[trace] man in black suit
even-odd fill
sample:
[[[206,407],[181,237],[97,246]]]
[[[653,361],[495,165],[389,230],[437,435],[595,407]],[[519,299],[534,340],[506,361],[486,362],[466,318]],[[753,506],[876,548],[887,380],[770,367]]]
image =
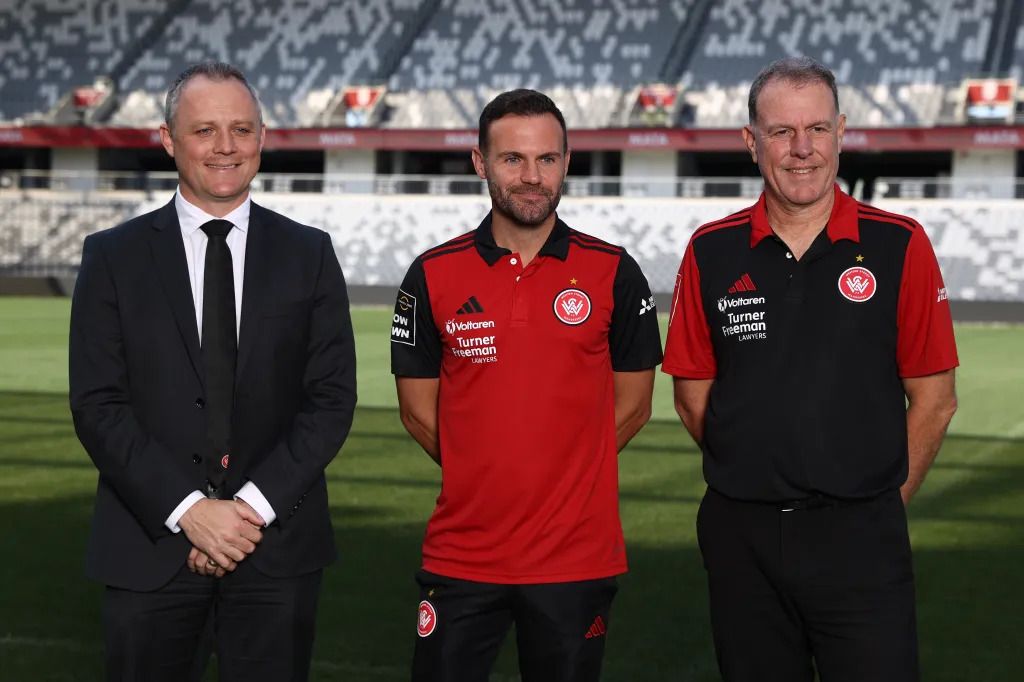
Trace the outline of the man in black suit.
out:
[[[221,680],[307,680],[321,570],[336,557],[323,472],[349,433],[356,398],[354,346],[345,285],[329,236],[251,203],[248,186],[258,169],[265,131],[256,94],[241,72],[225,64],[207,63],[188,68],[168,91],[161,139],[178,168],[179,189],[165,207],[87,237],[72,306],[70,341],[70,400],[77,434],[100,473],[87,558],[87,575],[104,583],[103,620],[109,680],[185,680],[195,676],[209,619],[212,624]]]

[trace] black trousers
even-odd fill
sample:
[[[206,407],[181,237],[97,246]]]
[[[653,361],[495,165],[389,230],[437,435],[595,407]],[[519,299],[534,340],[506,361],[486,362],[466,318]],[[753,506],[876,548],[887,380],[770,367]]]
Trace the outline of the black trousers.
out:
[[[264,575],[244,560],[235,571],[219,579],[194,575],[184,566],[171,582],[154,592],[137,592],[107,586],[103,601],[103,622],[108,682],[172,682],[200,680],[212,649],[216,651],[220,681],[303,682],[308,679],[317,603],[322,571],[291,578],[272,578]]]
[[[822,682],[916,682],[919,678],[913,573],[905,511],[897,490],[869,500],[842,504],[831,501],[809,508],[734,501],[708,489],[697,517],[698,538],[708,576],[712,630],[721,675],[729,682],[812,682],[815,667]]]
[[[577,582],[519,585],[481,583],[444,577],[420,570],[416,577],[421,589],[417,636],[412,673],[413,682],[486,682],[507,632],[515,624],[521,678],[523,682],[595,682],[599,680],[611,604],[618,587],[615,577]]]

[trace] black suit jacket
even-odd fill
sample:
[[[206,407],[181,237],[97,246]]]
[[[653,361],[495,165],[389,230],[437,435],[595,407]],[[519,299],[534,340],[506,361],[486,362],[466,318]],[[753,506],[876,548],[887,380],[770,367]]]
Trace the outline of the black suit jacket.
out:
[[[196,319],[180,229],[173,201],[162,208],[86,238],[72,305],[70,339],[70,401],[77,435],[100,472],[87,557],[87,575],[111,586],[150,591],[167,583],[185,562],[190,546],[184,533],[172,534],[163,523],[174,508],[205,481],[206,435],[204,377]],[[322,568],[336,558],[323,471],[348,436],[356,400],[354,343],[345,284],[329,235],[252,204],[247,238],[232,429],[232,454],[225,487],[230,495],[251,479],[279,515],[247,561],[269,576],[294,576]]]

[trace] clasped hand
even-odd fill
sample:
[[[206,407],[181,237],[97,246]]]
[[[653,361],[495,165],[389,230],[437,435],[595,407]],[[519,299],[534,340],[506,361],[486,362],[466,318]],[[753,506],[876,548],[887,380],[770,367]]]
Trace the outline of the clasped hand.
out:
[[[263,519],[243,500],[219,500],[205,499],[197,502],[181,517],[179,524],[192,545],[187,564],[190,570],[195,573],[220,577],[234,570],[240,562],[253,552],[262,538]]]

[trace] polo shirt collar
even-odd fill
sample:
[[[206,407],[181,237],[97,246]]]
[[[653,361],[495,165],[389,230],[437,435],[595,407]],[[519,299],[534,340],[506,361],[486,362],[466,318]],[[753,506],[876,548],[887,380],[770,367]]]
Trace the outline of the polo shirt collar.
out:
[[[492,266],[504,255],[511,253],[508,249],[498,246],[494,239],[492,225],[492,211],[488,213],[476,230],[475,243],[478,252],[488,265]],[[564,261],[568,257],[570,229],[556,214],[556,223],[544,244],[538,252],[539,256],[552,256]]]
[[[839,185],[834,184],[834,204],[826,228],[827,235],[832,243],[842,239],[846,239],[859,243],[858,209],[858,202],[848,195],[840,190]],[[768,221],[766,207],[765,193],[763,191],[757,202],[752,209],[750,244],[751,248],[756,247],[765,237],[773,236],[774,232]]]

